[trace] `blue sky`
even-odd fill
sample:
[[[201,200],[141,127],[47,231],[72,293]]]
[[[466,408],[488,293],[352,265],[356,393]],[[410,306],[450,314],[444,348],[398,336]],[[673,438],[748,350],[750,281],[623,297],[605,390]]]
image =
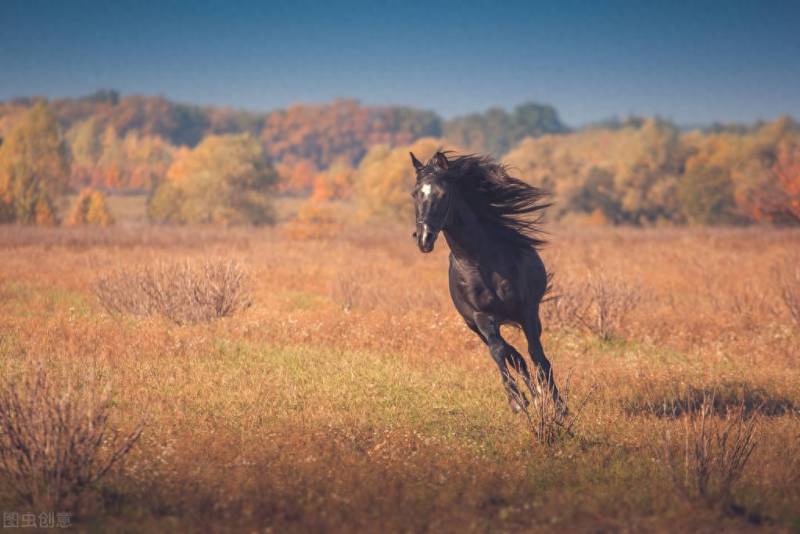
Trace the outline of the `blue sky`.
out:
[[[493,106],[510,107],[529,100],[553,104],[569,124],[577,125],[614,116],[657,114],[684,123],[768,119],[784,113],[800,118],[800,2],[767,1],[605,2],[598,1],[508,2],[291,2],[116,1],[111,2],[8,0],[0,1],[0,99],[33,95],[52,97],[85,95],[99,88],[115,88],[125,93],[160,94],[179,101],[267,110],[299,102],[325,102],[337,97],[353,97],[370,104],[403,104],[434,110],[448,117]]]

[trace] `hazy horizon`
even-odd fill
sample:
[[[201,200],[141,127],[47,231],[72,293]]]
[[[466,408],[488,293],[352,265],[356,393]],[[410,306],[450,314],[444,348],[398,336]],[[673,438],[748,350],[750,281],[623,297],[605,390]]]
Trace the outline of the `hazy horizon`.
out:
[[[800,117],[800,38],[794,28],[800,27],[800,6],[790,3],[711,2],[646,6],[624,1],[602,5],[512,3],[496,6],[480,2],[446,3],[435,6],[393,2],[380,7],[361,2],[320,6],[302,2],[278,5],[173,2],[149,8],[121,1],[112,5],[89,3],[6,2],[0,10],[7,29],[0,37],[0,100],[36,95],[51,98],[81,97],[106,87],[127,94],[160,95],[174,101],[266,112],[296,103],[322,103],[348,97],[369,105],[400,105],[432,110],[446,118],[533,101],[554,106],[566,124],[579,126],[616,117],[656,115],[683,125],[769,120],[783,114]]]

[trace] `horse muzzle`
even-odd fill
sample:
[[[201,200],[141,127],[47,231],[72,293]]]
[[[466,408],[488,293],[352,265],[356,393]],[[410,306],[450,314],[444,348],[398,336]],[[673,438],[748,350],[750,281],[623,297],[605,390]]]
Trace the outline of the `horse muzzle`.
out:
[[[416,237],[418,246],[421,252],[428,253],[432,251],[438,234],[438,232],[431,230],[427,224],[423,224],[421,230],[414,233],[414,237]]]

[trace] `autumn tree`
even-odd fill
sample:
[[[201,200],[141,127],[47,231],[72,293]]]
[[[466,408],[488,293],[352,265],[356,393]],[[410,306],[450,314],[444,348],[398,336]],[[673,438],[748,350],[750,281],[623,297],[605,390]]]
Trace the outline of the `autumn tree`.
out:
[[[155,183],[160,182],[164,177],[172,159],[175,148],[160,137],[143,135],[134,130],[129,131],[122,139],[113,127],[100,128],[97,118],[92,117],[77,123],[67,132],[66,138],[72,157],[70,184],[73,188],[89,187],[119,191],[150,191]]]
[[[354,100],[341,99],[325,105],[293,105],[287,109],[271,112],[264,120],[260,136],[270,157],[279,161],[308,161],[318,168],[326,168],[335,161],[344,158],[351,164],[357,163],[372,146],[383,144],[394,146],[406,145],[423,136],[441,135],[441,120],[432,112],[400,107],[367,107]]]
[[[733,222],[735,218],[735,204],[732,184],[723,168],[710,166],[696,166],[684,174],[679,185],[678,192],[681,209],[688,221],[700,224],[710,225]]]
[[[652,118],[619,128],[594,128],[563,135],[548,135],[537,138],[527,138],[504,157],[504,161],[513,167],[519,176],[555,194],[556,202],[550,213],[560,218],[576,213],[588,215],[600,210],[609,221],[641,224],[680,217],[677,196],[677,185],[685,158],[685,151],[676,128],[667,123]]]
[[[310,198],[313,201],[349,200],[353,193],[353,185],[355,170],[351,167],[346,159],[342,159],[335,162],[327,169],[316,176]]]
[[[108,207],[105,196],[102,192],[89,188],[85,188],[80,193],[74,204],[66,221],[66,224],[71,226],[86,225],[109,226],[114,224],[115,220]]]
[[[797,207],[800,202],[800,175],[798,165],[798,152],[800,152],[800,126],[788,117],[782,117],[772,122],[762,125],[757,131],[750,135],[743,136],[737,164],[732,168],[736,200],[741,210],[754,220],[786,224],[799,222]]]
[[[69,163],[67,149],[52,111],[46,102],[40,100],[35,103],[15,127],[11,131],[0,148],[0,220],[32,224],[51,225],[57,222],[55,203],[67,187]]]
[[[277,178],[276,172],[267,160],[260,144],[249,134],[208,136],[194,149],[181,151],[169,169],[165,181],[156,188],[148,203],[148,213],[151,220],[158,222],[193,223],[230,225],[248,223],[257,224],[273,222],[273,213],[270,195]]]
[[[279,180],[277,186],[278,191],[282,193],[301,194],[308,194],[312,188],[316,177],[319,171],[312,161],[305,159],[294,160],[293,158],[281,164],[278,168],[279,174]]]
[[[173,160],[175,148],[159,136],[144,136],[138,135],[134,132],[128,132],[122,142],[122,150],[125,162],[122,187],[129,191],[150,191],[155,184],[163,180]]]
[[[72,126],[66,133],[66,139],[71,155],[71,185],[76,186],[84,186],[91,183],[94,170],[103,151],[100,142],[101,131],[96,118],[91,117]]]
[[[794,135],[789,139],[785,139],[776,147],[775,160],[772,169],[783,195],[782,210],[785,214],[785,218],[796,223],[800,222],[800,135]]]

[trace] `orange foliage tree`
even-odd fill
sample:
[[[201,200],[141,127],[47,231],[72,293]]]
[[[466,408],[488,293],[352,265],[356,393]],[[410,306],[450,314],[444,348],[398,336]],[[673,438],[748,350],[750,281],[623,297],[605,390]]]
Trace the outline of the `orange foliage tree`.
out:
[[[407,108],[393,107],[366,107],[353,100],[338,100],[326,105],[295,105],[283,110],[271,113],[265,118],[260,136],[271,158],[280,161],[310,161],[318,168],[326,168],[338,159],[345,159],[352,164],[360,160],[370,147],[380,144],[395,146],[407,144],[425,135],[440,135],[442,123],[434,113]]]
[[[314,163],[306,159],[290,159],[281,163],[277,168],[279,180],[277,186],[277,192],[295,194],[308,194],[313,187],[315,179],[319,172]]]
[[[745,138],[738,152],[737,163],[733,169],[736,186],[736,199],[742,211],[753,220],[780,223],[800,223],[797,208],[800,197],[797,192],[800,187],[800,173],[798,173],[798,152],[800,148],[800,127],[786,116],[761,127],[752,134]]]
[[[355,171],[346,160],[338,160],[327,169],[316,176],[310,199],[312,201],[349,200],[352,196]]]

